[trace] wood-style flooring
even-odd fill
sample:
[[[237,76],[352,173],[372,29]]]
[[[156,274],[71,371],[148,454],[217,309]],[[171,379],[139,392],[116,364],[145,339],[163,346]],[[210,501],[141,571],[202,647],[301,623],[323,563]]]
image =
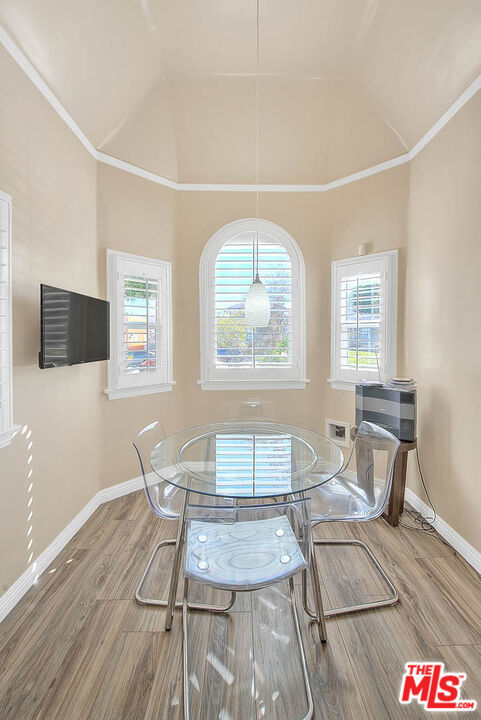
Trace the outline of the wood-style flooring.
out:
[[[177,611],[172,631],[164,632],[164,610],[137,606],[132,596],[156,541],[175,535],[175,523],[158,520],[149,509],[141,491],[101,506],[0,626],[0,720],[177,720],[183,718],[181,611]],[[358,537],[369,544],[397,586],[401,599],[397,606],[327,621],[328,643],[321,647],[316,630],[299,607],[299,611],[317,720],[381,720],[427,717],[426,711],[419,705],[400,706],[398,698],[402,673],[406,661],[441,660],[450,670],[468,673],[461,695],[481,702],[481,577],[435,537],[391,527],[382,520],[356,525],[329,524],[315,530],[319,537]],[[287,585],[282,584],[241,598],[228,615],[191,614],[189,619],[191,700],[192,720],[248,720],[255,717],[289,720],[302,716],[305,702],[286,599]],[[326,547],[317,549],[325,607],[381,596],[385,589],[358,547]],[[145,592],[159,593],[168,581],[168,548],[154,568]],[[438,718],[459,717],[460,713],[436,713]],[[214,598],[213,591],[202,589],[205,600]],[[465,714],[468,718],[481,717],[479,710]],[[216,602],[226,597],[217,593]]]

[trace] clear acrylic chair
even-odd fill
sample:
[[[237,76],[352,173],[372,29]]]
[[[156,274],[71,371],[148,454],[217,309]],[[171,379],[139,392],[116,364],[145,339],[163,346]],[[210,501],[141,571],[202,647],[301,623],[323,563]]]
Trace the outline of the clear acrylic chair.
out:
[[[143,428],[134,439],[133,444],[138,456],[144,483],[144,489],[151,510],[160,518],[166,520],[178,520],[184,500],[185,490],[161,479],[157,474],[152,471],[150,463],[150,455],[152,451],[166,436],[161,421],[155,421]],[[148,576],[158,551],[163,547],[176,545],[177,538],[169,538],[158,543],[155,547],[135,593],[135,598],[139,604],[167,607],[169,600],[149,597],[142,595],[142,588]],[[198,604],[191,607],[213,611],[222,612],[230,608],[234,601],[234,595],[232,595],[229,603],[224,606],[217,606]],[[172,480],[175,480],[175,474],[178,470],[172,467]],[[181,608],[183,602],[176,602],[174,607]]]
[[[193,606],[188,602],[189,582],[193,581],[218,589],[239,592],[253,591],[287,580],[289,585],[289,599],[298,643],[308,710],[303,720],[312,717],[313,707],[312,698],[294,594],[294,576],[310,567],[311,548],[310,499],[306,498],[296,501],[261,505],[239,506],[208,506],[188,505],[186,513],[184,572],[183,628],[184,634],[184,715],[187,720],[190,716],[190,685],[192,678],[189,668],[188,610]],[[221,707],[219,712],[211,716],[221,717],[223,712]]]
[[[400,443],[395,436],[375,424],[364,421],[359,424],[352,451],[347,463],[339,475],[328,482],[311,490],[312,506],[311,522],[313,527],[324,522],[340,521],[345,522],[365,522],[379,517],[383,512],[388,501],[392,483],[394,464]],[[321,545],[355,545],[363,548],[389,588],[390,593],[388,598],[325,610],[325,616],[330,616],[365,610],[395,604],[398,600],[398,593],[392,582],[370,549],[364,542],[354,539],[320,539],[314,538],[313,547]],[[303,580],[303,596],[305,610],[314,618],[316,614],[309,610],[307,603],[307,579],[304,573]],[[349,470],[354,456],[356,460],[356,471]],[[319,584],[315,582],[315,591],[320,592]]]
[[[276,416],[274,401],[262,400],[256,396],[242,401],[237,399],[225,401],[223,405],[223,421],[230,421],[261,420],[269,421],[273,421]]]

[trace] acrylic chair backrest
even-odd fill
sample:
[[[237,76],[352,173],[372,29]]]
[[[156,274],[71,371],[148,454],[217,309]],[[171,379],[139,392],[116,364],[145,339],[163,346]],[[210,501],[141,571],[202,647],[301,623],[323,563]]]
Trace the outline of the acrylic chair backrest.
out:
[[[144,487],[147,499],[151,508],[155,514],[164,519],[175,519],[179,517],[179,510],[182,499],[182,491],[177,487],[163,480],[153,472],[150,462],[150,456],[152,451],[166,436],[160,421],[155,421],[143,428],[134,439],[133,444],[138,456],[144,483]]]
[[[225,402],[223,408],[223,421],[268,420],[275,420],[275,406],[273,401],[260,400],[259,398],[249,398],[244,401],[233,400]]]
[[[309,567],[311,542],[310,497],[297,500],[278,503],[238,506],[188,505],[186,509],[187,534],[186,563],[193,571],[188,575],[202,583],[211,584],[209,577],[216,576],[224,579],[220,586],[240,590],[267,586]],[[206,578],[202,571],[203,557],[209,557],[209,562],[217,564],[217,570],[211,566]]]
[[[348,466],[355,455],[356,463],[356,481],[350,482],[351,486],[356,486],[361,498],[371,509],[369,513],[370,519],[379,516],[383,511],[387,503],[392,483],[394,464],[400,444],[399,440],[389,432],[377,425],[363,420],[357,430],[353,450]]]

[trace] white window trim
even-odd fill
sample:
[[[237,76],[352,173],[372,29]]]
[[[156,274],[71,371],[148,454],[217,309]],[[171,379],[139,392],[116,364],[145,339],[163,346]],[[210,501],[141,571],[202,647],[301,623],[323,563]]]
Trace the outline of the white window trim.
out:
[[[305,266],[301,251],[293,237],[282,227],[265,219],[248,218],[232,222],[222,227],[210,238],[203,251],[200,262],[199,275],[201,379],[197,382],[203,390],[227,390],[304,389],[309,381],[306,377],[306,348],[305,281]],[[212,284],[212,272],[218,253],[222,246],[236,234],[248,231],[255,231],[258,227],[260,231],[279,238],[291,257],[293,273],[293,296],[296,289],[294,283],[298,286],[296,309],[293,306],[292,324],[298,333],[296,365],[298,366],[289,378],[272,377],[272,368],[263,369],[262,376],[260,371],[239,370],[239,378],[230,373],[228,378],[222,378],[219,371],[215,369],[209,343],[211,318],[213,317],[212,304],[215,300]],[[250,372],[252,377],[245,377]]]
[[[110,303],[110,342],[111,346],[110,359],[108,365],[108,388],[104,392],[112,400],[170,391],[176,383],[173,379],[172,362],[172,290],[171,263],[143,256],[107,249],[107,296]],[[119,368],[118,347],[118,334],[119,310],[116,295],[117,286],[116,269],[118,259],[128,260],[146,263],[164,268],[166,272],[166,290],[167,306],[166,310],[167,366],[167,382],[129,387],[118,387]]]
[[[341,380],[337,377],[336,356],[336,336],[338,316],[338,309],[336,299],[336,284],[337,268],[345,266],[358,265],[364,262],[369,263],[376,260],[386,259],[388,263],[388,277],[386,297],[386,344],[385,377],[380,378],[383,382],[396,375],[397,357],[397,317],[398,295],[398,249],[345,259],[332,262],[331,281],[331,376],[328,381],[333,389],[355,391],[356,381]]]
[[[13,345],[12,328],[13,324],[12,309],[12,197],[4,192],[0,191],[0,198],[7,204],[8,210],[8,220],[6,232],[0,231],[3,241],[6,235],[7,266],[7,374],[8,378],[7,385],[8,418],[6,427],[0,427],[0,448],[7,447],[20,427],[13,424]]]

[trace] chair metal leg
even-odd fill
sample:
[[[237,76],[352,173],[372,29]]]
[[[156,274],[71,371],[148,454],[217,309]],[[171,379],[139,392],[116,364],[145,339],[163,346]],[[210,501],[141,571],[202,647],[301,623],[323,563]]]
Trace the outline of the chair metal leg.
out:
[[[135,592],[135,598],[138,604],[162,607],[167,607],[168,601],[160,599],[147,597],[142,595],[142,587],[146,579],[155,557],[159,549],[168,545],[176,545],[176,539],[172,538],[162,541],[156,545],[140,582]],[[231,609],[235,602],[236,598],[236,593],[232,591],[230,601],[225,605],[202,604],[190,603],[189,608],[194,610],[207,611],[214,613],[222,613]],[[175,608],[179,609],[183,607],[183,601],[179,601],[175,603]]]
[[[142,605],[151,605],[165,607],[167,606],[167,600],[160,600],[155,598],[147,597],[142,595],[142,588],[157,553],[160,548],[170,545],[176,545],[176,538],[172,538],[161,542],[156,545],[144,572],[141,580],[135,592],[135,598],[138,603]],[[182,607],[182,603],[176,603],[176,607]]]
[[[295,591],[293,578],[289,578],[290,602],[292,610],[303,674],[303,679],[305,687],[308,709],[302,720],[312,720],[314,708],[312,694],[307,668],[307,664],[298,615],[295,597]],[[184,720],[190,720],[190,703],[188,669],[188,610],[193,607],[188,601],[188,590],[189,582],[186,577],[184,580],[183,611],[183,682],[184,690],[183,694],[184,706]]]
[[[364,542],[354,539],[315,539],[313,545],[356,545],[362,547],[366,552],[388,586],[391,593],[389,597],[385,599],[352,605],[329,609],[324,612],[325,617],[336,616],[353,612],[358,612],[385,606],[391,606],[397,603],[399,599],[398,593],[393,583],[377,559],[368,546]],[[313,617],[317,616],[309,609],[307,601],[307,586],[305,589],[303,584],[303,602],[306,613]]]
[[[185,516],[189,492],[185,492],[183,498],[180,510],[178,524],[174,558],[172,565],[171,579],[170,581],[168,599],[165,616],[165,630],[169,631],[172,626],[176,601],[176,596],[181,562],[183,550],[185,531]]]
[[[299,650],[302,666],[304,683],[308,702],[308,711],[302,720],[309,720],[312,718],[314,709],[311,688],[307,668],[307,664],[300,626],[295,596],[294,582],[292,576],[289,580],[290,598],[296,632]]]
[[[184,578],[184,586],[183,601],[182,605],[183,609],[183,671],[183,686],[184,720],[189,720],[190,716],[189,684],[188,675],[188,588],[189,582],[187,578]]]
[[[317,613],[310,610],[308,606],[307,593],[307,575],[308,571],[304,570],[302,573],[302,600],[304,609],[307,614],[313,619],[317,621],[318,617]]]
[[[315,557],[314,547],[311,546],[311,577],[313,588],[316,607],[316,619],[318,626],[320,641],[324,644],[327,640],[327,634],[325,620],[325,613],[323,608],[322,595],[320,585],[319,575],[316,555]],[[303,584],[306,583],[306,578],[303,573]]]

